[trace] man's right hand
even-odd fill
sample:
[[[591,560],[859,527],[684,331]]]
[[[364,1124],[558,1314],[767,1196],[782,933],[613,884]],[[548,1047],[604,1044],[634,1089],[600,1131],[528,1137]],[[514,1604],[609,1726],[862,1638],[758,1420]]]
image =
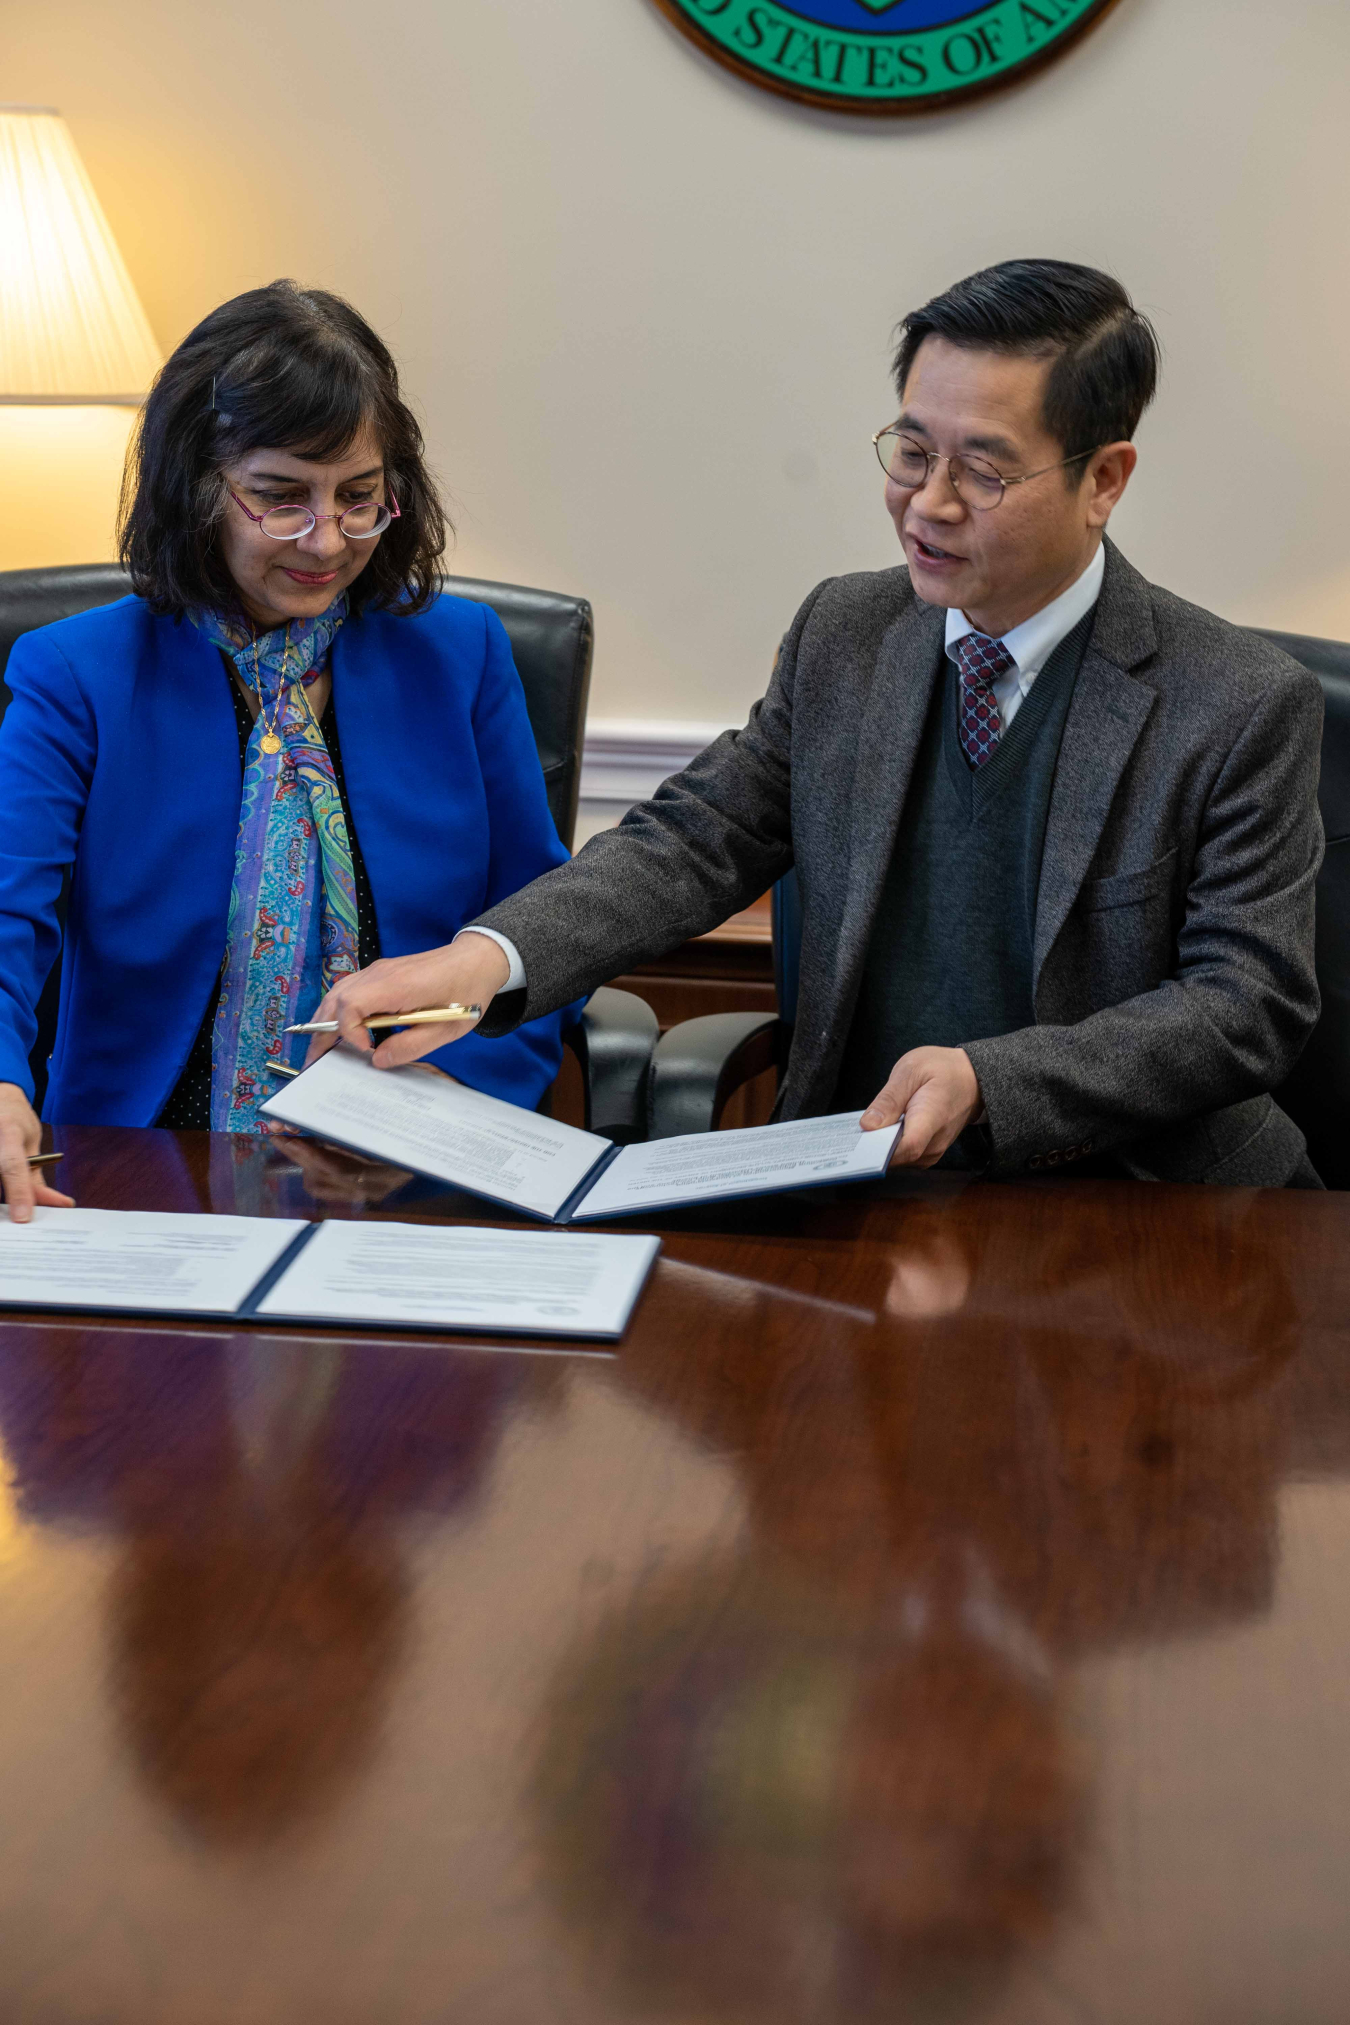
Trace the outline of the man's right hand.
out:
[[[30,1221],[34,1204],[58,1207],[74,1207],[73,1198],[54,1190],[40,1178],[42,1171],[28,1167],[29,1156],[41,1150],[41,1124],[22,1089],[11,1083],[0,1083],[0,1181],[12,1221],[19,1223]]]
[[[478,1004],[484,1012],[511,975],[508,960],[500,945],[485,935],[465,932],[449,945],[412,956],[381,960],[339,981],[320,1003],[313,1018],[339,1021],[339,1034],[312,1037],[306,1060],[311,1063],[341,1039],[368,1051],[373,1043],[362,1022],[373,1015],[416,1011],[453,1003]],[[393,1067],[412,1062],[472,1031],[474,1022],[457,1022],[408,1028],[381,1042],[372,1055],[377,1067]]]

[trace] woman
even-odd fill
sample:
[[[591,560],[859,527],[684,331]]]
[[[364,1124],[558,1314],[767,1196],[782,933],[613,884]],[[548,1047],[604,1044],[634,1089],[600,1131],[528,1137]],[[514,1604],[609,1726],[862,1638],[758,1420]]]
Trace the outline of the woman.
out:
[[[487,607],[437,594],[445,521],[389,351],[355,311],[336,297],[280,281],[222,305],[195,329],[166,363],[147,404],[124,498],[120,548],[135,595],[20,638],[6,674],[14,698],[0,731],[0,1172],[13,1214],[68,1199],[31,1179],[26,1157],[40,1142],[28,1063],[39,993],[58,946],[56,909],[63,868],[73,865],[58,1026],[44,1116],[70,1122],[259,1130],[258,1106],[279,1087],[269,1063],[304,1058],[284,1027],[308,1018],[334,980],[375,960],[446,941],[468,919],[567,857],[552,822],[520,685],[501,624]],[[471,1036],[454,1047],[456,1078],[527,1107],[535,1105],[559,1067],[562,1021],[552,1015],[492,1044]]]

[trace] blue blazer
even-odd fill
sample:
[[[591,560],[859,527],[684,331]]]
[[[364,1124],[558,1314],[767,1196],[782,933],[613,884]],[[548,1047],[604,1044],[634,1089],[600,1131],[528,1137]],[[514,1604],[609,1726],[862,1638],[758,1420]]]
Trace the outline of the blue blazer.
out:
[[[56,911],[63,867],[73,865],[58,1026],[44,1116],[73,1123],[151,1125],[175,1085],[212,997],[224,949],[241,799],[237,725],[220,653],[188,622],[153,616],[142,600],[132,597],[21,636],[6,670],[13,700],[0,728],[0,1079],[33,1091],[27,1058],[36,1036],[36,1002],[59,945]],[[333,693],[351,814],[371,885],[383,956],[392,957],[445,944],[464,923],[567,857],[552,820],[519,680],[502,624],[488,607],[444,595],[420,618],[370,612],[343,625],[332,648]],[[475,1088],[532,1108],[558,1072],[565,1012],[536,1020],[498,1041],[471,1035],[430,1058]]]

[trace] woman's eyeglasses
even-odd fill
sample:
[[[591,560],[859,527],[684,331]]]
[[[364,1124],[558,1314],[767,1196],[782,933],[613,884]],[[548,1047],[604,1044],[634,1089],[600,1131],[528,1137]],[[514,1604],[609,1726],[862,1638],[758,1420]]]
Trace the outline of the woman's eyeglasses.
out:
[[[312,531],[320,520],[335,520],[344,537],[361,540],[372,538],[382,533],[401,514],[396,499],[386,504],[372,500],[360,502],[337,514],[315,514],[302,505],[282,505],[269,508],[261,514],[253,513],[228,485],[229,498],[270,538],[279,541],[297,540]]]
[[[871,439],[886,477],[899,488],[916,491],[927,484],[936,465],[945,463],[952,489],[967,507],[980,511],[990,511],[1000,505],[1008,488],[1056,470],[1064,470],[1096,453],[1088,450],[1058,464],[1010,478],[982,458],[960,454],[945,458],[925,448],[913,437],[900,432],[897,424],[893,424],[875,433]]]

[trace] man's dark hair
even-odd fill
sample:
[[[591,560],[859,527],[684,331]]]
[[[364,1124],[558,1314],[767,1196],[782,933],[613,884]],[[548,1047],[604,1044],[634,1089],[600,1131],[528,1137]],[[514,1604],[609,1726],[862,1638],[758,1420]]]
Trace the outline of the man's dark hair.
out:
[[[135,589],[157,613],[179,615],[203,608],[236,613],[241,603],[215,534],[228,503],[221,468],[255,449],[270,448],[322,462],[343,456],[367,422],[381,446],[387,485],[401,509],[348,593],[352,612],[376,604],[410,614],[425,610],[437,593],[437,565],[445,547],[448,522],[426,464],[421,428],[400,395],[397,369],[388,349],[356,310],[336,295],[282,280],[238,296],[215,309],[185,338],[164,365],[149,395],[125,473],[119,531],[119,550]]]
[[[893,370],[900,399],[921,344],[932,335],[957,346],[1051,360],[1045,388],[1044,423],[1069,460],[1085,456],[1107,443],[1131,439],[1156,390],[1160,368],[1159,344],[1153,328],[1114,276],[1079,264],[1044,259],[1008,261],[969,276],[903,319]]]

